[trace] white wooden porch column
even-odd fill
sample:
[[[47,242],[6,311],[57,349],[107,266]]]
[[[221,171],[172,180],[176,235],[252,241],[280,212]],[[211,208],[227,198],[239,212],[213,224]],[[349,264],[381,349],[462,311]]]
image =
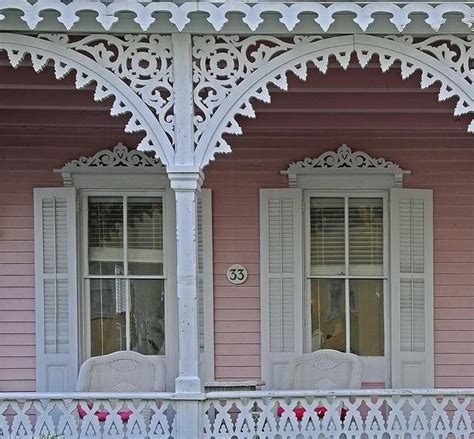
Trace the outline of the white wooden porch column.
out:
[[[198,250],[197,229],[197,199],[202,183],[202,173],[169,173],[171,186],[175,193],[176,201],[176,234],[177,256],[177,287],[178,309],[178,331],[179,373],[176,382],[176,393],[201,393],[201,384],[198,372],[199,356],[198,295],[198,277],[197,254]]]

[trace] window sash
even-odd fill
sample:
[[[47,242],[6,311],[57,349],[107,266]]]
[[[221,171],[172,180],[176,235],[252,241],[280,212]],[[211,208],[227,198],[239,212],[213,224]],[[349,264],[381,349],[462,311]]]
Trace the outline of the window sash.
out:
[[[82,309],[83,312],[81,322],[82,328],[81,332],[84,338],[82,345],[85,351],[85,358],[91,357],[91,314],[90,281],[96,279],[108,279],[125,280],[127,313],[126,314],[127,350],[130,349],[130,283],[134,280],[164,280],[164,292],[168,291],[168,286],[167,263],[166,259],[168,238],[166,204],[166,194],[164,190],[155,191],[131,190],[126,191],[120,190],[109,190],[105,191],[87,190],[83,190],[81,199],[82,209],[82,242],[83,246],[82,257],[82,291],[84,291]],[[97,275],[89,273],[89,252],[88,229],[89,197],[111,197],[122,198],[123,202],[122,210],[124,217],[123,238],[124,260],[124,272],[128,274],[128,256],[127,258],[128,237],[127,198],[161,198],[162,208],[163,273],[159,275],[139,275],[135,274],[105,275]],[[165,306],[164,311],[166,316],[168,306],[165,299]],[[165,335],[165,357],[167,350],[167,340]]]
[[[387,293],[389,289],[388,262],[388,236],[389,232],[388,215],[388,193],[384,191],[326,191],[322,192],[313,190],[305,191],[304,203],[305,219],[305,237],[304,241],[305,249],[305,277],[306,283],[305,290],[304,333],[306,338],[304,344],[307,352],[311,352],[311,279],[343,279],[345,288],[345,300],[346,352],[350,352],[350,302],[349,298],[350,290],[349,286],[350,280],[363,279],[378,279],[383,280],[384,290],[383,296],[384,306],[384,357],[388,356],[389,340],[389,319],[388,298]],[[383,274],[374,276],[356,275],[351,275],[349,269],[349,198],[377,198],[382,199],[383,213]],[[311,269],[311,198],[344,198],[344,237],[345,243],[344,274],[336,275],[313,275]],[[369,358],[380,358],[378,357],[366,357]]]

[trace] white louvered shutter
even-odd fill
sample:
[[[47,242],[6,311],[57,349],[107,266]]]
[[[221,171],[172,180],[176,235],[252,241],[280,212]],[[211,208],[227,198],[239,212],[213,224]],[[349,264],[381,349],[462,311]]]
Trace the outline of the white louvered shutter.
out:
[[[404,189],[397,189],[390,190],[391,242],[391,273],[392,347],[391,351],[392,363],[392,388],[426,388],[434,386],[433,294],[433,219],[432,190]]]
[[[61,392],[74,390],[77,377],[77,281],[76,254],[76,196],[74,188],[43,188],[34,190],[35,242],[35,287],[36,309],[36,351],[37,391]]]
[[[210,381],[214,380],[214,336],[213,313],[213,271],[212,228],[212,196],[211,189],[202,189],[198,201],[198,296],[199,318],[200,372],[201,379],[205,381]]]
[[[261,189],[260,194],[261,290],[261,322],[262,378],[266,383],[267,387],[275,389],[281,388],[285,369],[288,363],[296,356],[302,354],[303,346],[302,305],[303,267],[302,256],[302,193],[300,189]]]

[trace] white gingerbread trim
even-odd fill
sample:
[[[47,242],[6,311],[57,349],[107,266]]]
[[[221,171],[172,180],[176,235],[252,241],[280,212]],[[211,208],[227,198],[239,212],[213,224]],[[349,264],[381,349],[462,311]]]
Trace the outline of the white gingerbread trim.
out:
[[[371,24],[384,22],[388,18],[400,33],[410,23],[415,15],[423,20],[433,31],[438,32],[445,22],[447,14],[455,14],[465,33],[472,25],[474,7],[468,2],[443,2],[439,3],[417,2],[398,3],[390,2],[336,2],[324,4],[309,1],[295,2],[264,1],[260,2],[228,1],[192,1],[179,4],[171,1],[150,2],[141,0],[88,1],[82,0],[73,0],[67,4],[60,0],[42,0],[32,4],[27,0],[2,0],[0,7],[0,20],[4,18],[10,10],[18,14],[31,31],[36,29],[50,10],[58,14],[52,19],[63,25],[68,30],[72,30],[78,25],[81,15],[93,13],[96,24],[106,31],[120,24],[122,13],[132,13],[136,24],[145,32],[156,23],[158,14],[162,17],[166,14],[168,22],[179,31],[187,31],[194,21],[206,20],[215,31],[221,30],[231,17],[238,17],[239,22],[251,31],[255,31],[261,26],[276,19],[281,23],[283,29],[291,31],[301,22],[304,15],[313,17],[315,27],[314,32],[326,32],[335,23],[341,20],[341,16],[348,18],[365,33]]]
[[[287,89],[286,73],[290,71],[302,80],[306,79],[307,63],[311,62],[323,73],[327,71],[329,57],[333,55],[343,68],[347,68],[352,53],[356,52],[359,64],[364,68],[374,55],[378,55],[381,68],[385,72],[398,60],[401,65],[401,78],[406,79],[419,69],[422,73],[421,88],[425,88],[438,81],[441,85],[438,99],[442,101],[457,95],[458,99],[454,114],[459,115],[474,111],[474,100],[473,73],[470,67],[474,51],[474,38],[463,39],[452,36],[431,37],[415,43],[412,37],[389,37],[383,38],[365,35],[354,35],[321,39],[317,37],[296,37],[290,42],[273,37],[249,37],[241,39],[232,36],[225,40],[212,37],[195,37],[195,66],[194,79],[197,84],[197,90],[208,90],[207,94],[198,94],[195,90],[195,100],[202,113],[198,122],[205,125],[205,129],[196,128],[196,158],[203,168],[213,159],[216,153],[230,153],[230,146],[223,138],[224,134],[241,134],[241,129],[236,120],[237,115],[255,118],[251,102],[252,97],[264,102],[270,102],[268,87],[270,83],[283,90]],[[202,66],[232,65],[232,72],[228,74],[224,68],[219,77]],[[474,121],[469,125],[468,132],[474,132]]]
[[[288,175],[289,187],[297,187],[298,176],[337,175],[390,175],[394,177],[395,187],[403,187],[403,179],[404,175],[410,174],[410,171],[401,169],[399,165],[381,158],[375,158],[362,151],[357,151],[353,152],[351,148],[344,144],[335,151],[327,151],[315,158],[306,158],[301,161],[291,163],[287,169],[281,172],[282,175]]]
[[[125,128],[125,132],[132,132],[145,131],[146,135],[138,147],[144,149],[154,149],[165,164],[172,163],[174,153],[172,145],[165,131],[151,110],[135,92],[113,72],[87,56],[58,43],[39,38],[15,34],[0,34],[0,50],[6,51],[10,62],[13,67],[17,67],[22,61],[26,54],[30,54],[34,70],[38,72],[42,71],[51,60],[54,64],[54,72],[58,81],[74,70],[76,79],[75,84],[77,90],[95,82],[95,89],[94,100],[99,101],[111,96],[115,97],[110,113],[114,116],[131,112],[131,117]]]
[[[96,175],[114,175],[123,174],[132,175],[157,174],[166,176],[166,169],[160,159],[154,157],[156,151],[139,151],[134,149],[130,149],[122,143],[118,143],[112,150],[106,149],[99,151],[91,156],[83,156],[78,159],[67,162],[62,168],[54,170],[55,173],[61,174],[65,186],[74,186],[74,176],[79,174]]]

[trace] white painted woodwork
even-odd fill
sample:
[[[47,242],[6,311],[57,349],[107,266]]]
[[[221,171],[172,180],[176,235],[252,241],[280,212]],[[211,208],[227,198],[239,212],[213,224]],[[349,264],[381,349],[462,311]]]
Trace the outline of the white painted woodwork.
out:
[[[305,34],[312,32],[333,33],[347,33],[356,31],[371,32],[401,33],[409,23],[418,32],[438,32],[441,28],[445,33],[447,24],[455,26],[458,32],[468,32],[472,24],[472,5],[468,2],[442,2],[438,4],[425,2],[412,2],[407,5],[390,2],[371,2],[359,3],[344,1],[323,3],[306,1],[302,2],[264,1],[225,1],[155,2],[148,0],[130,0],[123,2],[104,0],[85,3],[84,0],[74,0],[67,4],[60,0],[42,0],[39,5],[31,4],[26,0],[3,0],[0,9],[0,13],[6,15],[10,12],[23,21],[29,29],[33,30],[40,26],[54,26],[53,30],[80,30],[83,19],[88,24],[87,29],[95,29],[99,32],[110,32],[113,25],[114,31],[133,33],[151,31],[158,25],[163,33],[178,31],[198,31],[204,25],[215,31],[228,31],[225,25],[230,24],[236,33],[251,33],[265,29],[267,33],[287,33],[293,31]],[[23,24],[19,21],[11,30],[23,29]],[[311,20],[303,19],[307,14],[311,15]],[[133,21],[129,17],[127,12],[133,14]],[[415,15],[422,18],[414,21]]]
[[[174,165],[181,167],[192,167],[196,165],[194,154],[194,120],[193,87],[192,46],[191,36],[188,34],[172,34],[173,62],[175,76],[175,80],[177,85],[174,89],[174,109],[176,130],[175,143],[175,160]],[[173,171],[173,167],[169,167],[168,172]]]
[[[412,438],[431,437],[442,438],[453,437],[468,439],[474,432],[468,407],[473,401],[474,392],[470,389],[456,390],[450,389],[396,391],[377,389],[378,390],[308,391],[262,392],[241,392],[237,393],[225,392],[208,393],[203,404],[203,438],[223,438],[280,437],[296,439],[303,438],[339,438],[343,437],[398,438],[408,437]],[[343,408],[347,411],[342,422],[341,415]],[[322,416],[318,416],[322,408],[327,410]]]
[[[399,165],[381,158],[375,158],[362,151],[354,151],[348,146],[344,144],[335,151],[327,151],[315,158],[306,158],[301,161],[291,163],[286,170],[281,171],[281,175],[287,175],[289,187],[296,187],[304,189],[329,190],[339,189],[344,190],[358,189],[362,190],[387,189],[394,187],[403,187],[403,177],[412,172],[401,169]]]
[[[302,212],[302,191],[298,189],[260,189],[260,235],[261,327],[261,353],[262,379],[271,390],[281,388],[285,367],[294,357],[303,353],[303,327],[302,323],[303,285],[303,260],[302,235],[303,231]]]
[[[426,391],[413,389],[401,391],[376,389],[378,390],[251,392],[215,392],[197,395],[188,395],[168,393],[0,393],[0,436],[10,438],[32,438],[60,436],[65,439],[75,439],[80,437],[123,438],[144,438],[163,439],[172,437],[180,439],[197,438],[211,439],[222,438],[248,439],[255,437],[280,437],[296,439],[303,437],[331,438],[348,437],[424,437],[469,439],[474,433],[471,407],[474,402],[474,393],[472,389],[435,389]],[[100,422],[95,414],[97,411],[108,412],[106,420]],[[300,420],[293,410],[298,406],[304,412]],[[323,407],[328,411],[320,418],[315,411]],[[86,414],[82,419],[78,416],[77,409],[78,404]],[[121,416],[126,410],[132,413],[125,423]],[[344,423],[340,419],[343,406],[346,411]]]
[[[101,38],[90,36],[78,41],[68,44],[68,36],[60,40],[53,35],[45,36],[41,38],[16,34],[0,34],[0,49],[7,52],[11,64],[14,68],[19,65],[28,53],[31,57],[33,67],[36,72],[41,71],[49,63],[54,64],[55,79],[63,79],[70,71],[75,71],[75,87],[80,90],[93,83],[95,89],[94,100],[100,101],[113,96],[113,102],[110,112],[112,116],[122,115],[127,113],[131,115],[124,129],[127,132],[145,131],[145,135],[138,148],[143,149],[154,149],[164,164],[171,164],[174,160],[174,150],[167,132],[160,122],[160,117],[156,117],[155,109],[142,94],[135,90],[145,88],[143,82],[134,87],[133,82],[134,74],[131,70],[128,80],[130,87],[121,76],[122,67],[118,69],[111,65],[108,55],[103,60],[104,51],[100,51]],[[130,46],[129,42],[113,37],[110,43],[122,56],[120,65],[133,65],[135,69],[139,65],[150,61],[146,55],[146,50],[150,50],[150,44],[145,45],[145,54],[134,45]],[[158,91],[160,84],[155,84],[156,77],[152,74],[148,81],[153,81],[153,94],[159,95]],[[124,54],[135,54],[135,58],[128,59]],[[160,113],[166,113],[166,109],[160,108]],[[170,82],[172,78],[166,78],[166,82]],[[171,91],[165,87],[168,93]]]
[[[459,115],[474,111],[474,92],[469,64],[474,41],[453,37],[437,36],[418,41],[410,37],[389,35],[382,37],[358,34],[324,38],[317,34],[311,34],[303,37],[281,38],[274,36],[253,36],[238,38],[234,36],[219,38],[213,35],[195,36],[193,42],[195,93],[195,104],[202,114],[196,121],[196,154],[198,162],[204,166],[214,159],[216,153],[227,153],[232,151],[225,134],[242,134],[238,116],[255,117],[252,101],[258,100],[266,103],[270,102],[269,86],[275,86],[283,90],[288,90],[287,75],[289,71],[302,80],[307,78],[307,65],[311,63],[324,74],[328,71],[329,59],[334,59],[346,70],[351,60],[351,54],[355,53],[359,64],[363,69],[374,56],[378,57],[382,71],[387,71],[395,62],[399,62],[402,78],[409,78],[417,69],[421,71],[421,88],[428,87],[436,82],[440,83],[438,99],[442,101],[452,97],[458,97],[454,114]],[[454,51],[461,53],[462,62],[453,63],[451,58]],[[441,40],[451,46],[451,50],[439,51],[438,44]],[[474,132],[474,121],[468,127],[468,132]]]
[[[72,188],[40,188],[34,191],[35,272],[36,328],[36,375],[38,391],[62,392],[74,390],[78,371],[77,340],[77,273],[76,250],[76,190]]]
[[[198,197],[198,276],[199,288],[198,292],[199,296],[199,345],[200,349],[199,366],[199,375],[202,381],[209,382],[214,380],[214,313],[213,294],[214,290],[213,285],[213,255],[212,232],[212,193],[211,189],[203,188]]]
[[[392,373],[392,388],[429,388],[434,386],[434,349],[433,292],[433,217],[432,190],[422,189],[401,189],[395,188],[390,191],[391,249],[391,305],[392,327],[391,335]]]
[[[201,389],[201,382],[199,376],[199,328],[198,283],[198,238],[197,207],[198,193],[202,184],[202,173],[183,173],[179,174],[169,173],[171,188],[175,191],[176,203],[176,216],[177,280],[178,314],[178,338],[179,356],[178,377],[176,381],[176,391],[180,393],[199,393]]]
[[[474,112],[474,94],[471,71],[473,40],[452,35],[436,35],[420,40],[408,35],[395,36],[392,32],[379,36],[356,34],[323,38],[318,30],[305,36],[286,37],[254,35],[246,37],[209,35],[192,37],[186,33],[174,34],[172,38],[162,35],[138,35],[123,37],[93,34],[78,40],[70,40],[68,35],[42,34],[40,38],[10,33],[0,34],[0,49],[7,52],[11,65],[15,67],[29,54],[35,71],[41,71],[49,61],[54,64],[56,79],[61,79],[74,69],[76,77],[76,88],[81,89],[90,84],[95,83],[95,101],[113,96],[112,115],[132,114],[124,130],[128,132],[144,131],[145,135],[139,146],[140,149],[154,149],[170,172],[199,172],[219,153],[232,151],[225,138],[225,134],[241,134],[237,116],[255,117],[252,101],[270,102],[269,84],[287,90],[287,73],[291,72],[302,80],[306,80],[308,63],[312,63],[322,72],[327,72],[329,60],[332,56],[343,68],[347,68],[354,52],[361,67],[365,67],[374,56],[378,58],[383,72],[399,61],[402,78],[408,78],[417,70],[421,71],[421,89],[440,83],[438,98],[440,101],[452,98],[457,100],[454,112],[456,116]],[[76,1],[66,5],[61,2],[61,12],[73,8],[67,22],[73,17],[80,3]],[[359,24],[366,21],[374,12],[366,10],[358,19]],[[29,7],[24,16],[30,18],[38,12],[36,3],[32,12]],[[298,11],[293,9],[291,22],[297,21]],[[453,62],[451,53],[460,53],[459,60]],[[470,17],[472,11],[463,5],[465,16]],[[251,14],[250,21],[261,13],[251,9]],[[118,53],[116,62],[111,61],[110,53]],[[467,131],[474,132],[474,122],[470,123]],[[215,10],[222,22],[222,9]],[[449,50],[439,50],[440,44],[445,44]],[[104,42],[113,49],[103,51]],[[329,17],[327,12],[314,19]],[[330,6],[337,9],[342,3],[336,3]],[[175,12],[180,10],[179,6],[172,4]],[[425,12],[433,12],[431,4]],[[357,15],[363,8],[357,5]],[[402,12],[413,12],[410,7]],[[11,0],[15,6],[20,0]],[[429,23],[436,22],[434,15]],[[200,114],[194,115],[195,107]],[[167,2],[153,2],[162,5]],[[401,14],[408,21],[408,15]]]

